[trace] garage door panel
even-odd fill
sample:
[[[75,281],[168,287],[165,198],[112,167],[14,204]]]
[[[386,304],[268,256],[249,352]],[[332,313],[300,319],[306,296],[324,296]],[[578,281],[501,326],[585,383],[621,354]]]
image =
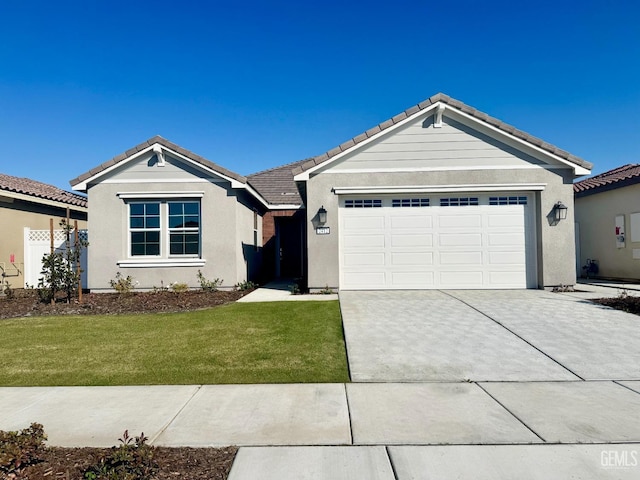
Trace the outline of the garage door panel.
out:
[[[385,255],[382,253],[353,253],[351,254],[344,254],[344,262],[345,266],[385,266]]]
[[[386,288],[385,275],[384,271],[371,272],[362,271],[350,273],[345,271],[344,278],[345,285],[357,286],[359,288],[379,288],[383,289]]]
[[[350,248],[375,247],[385,247],[385,236],[378,234],[371,234],[349,235],[344,234],[343,239],[343,247]]]
[[[391,247],[422,247],[424,246],[429,247],[433,246],[433,234],[417,234],[412,235],[408,234],[391,234]]]
[[[434,272],[399,272],[393,272],[391,275],[391,287],[398,288],[434,288]]]
[[[440,215],[438,218],[439,227],[444,228],[475,228],[473,227],[480,228],[482,225],[482,219],[481,215],[459,214]],[[455,211],[462,211],[459,208]],[[462,207],[467,209],[470,207]]]
[[[444,288],[454,288],[474,286],[481,288],[483,284],[483,272],[479,271],[471,271],[466,270],[462,271],[456,271],[440,272],[439,276],[440,280],[440,285]]]
[[[491,284],[496,285],[510,286],[512,289],[514,285],[522,288],[526,288],[526,281],[523,279],[520,271],[510,272],[492,271],[488,273]]]
[[[439,245],[445,247],[455,247],[462,246],[466,247],[470,246],[474,247],[478,247],[482,245],[482,235],[479,233],[472,234],[458,233],[452,234],[442,234],[438,236]]]
[[[488,227],[507,227],[511,228],[515,226],[520,226],[524,228],[524,216],[522,211],[516,213],[507,215],[506,214],[500,215],[488,215]],[[503,207],[496,207],[499,208],[505,208]]]
[[[359,231],[363,229],[377,230],[384,229],[385,223],[385,219],[383,215],[370,216],[360,215],[352,216],[345,218],[343,227],[345,232],[355,231]]]
[[[407,265],[415,265],[420,266],[433,265],[433,252],[412,252],[410,253],[391,253],[391,262],[392,266]]]
[[[502,233],[488,234],[488,246],[508,246],[521,245],[523,242],[524,232],[519,232],[515,233]]]
[[[395,230],[396,229],[409,229],[413,230],[418,229],[431,229],[433,226],[433,220],[431,216],[423,214],[424,215],[419,215],[403,216],[399,217],[395,216],[391,217],[391,228]]]
[[[488,254],[488,263],[491,265],[512,265],[525,266],[525,250],[517,251],[505,252],[506,251],[490,252]]]
[[[470,252],[466,251],[462,252],[439,252],[439,265],[471,265],[478,266],[483,264],[483,256],[481,251]]]

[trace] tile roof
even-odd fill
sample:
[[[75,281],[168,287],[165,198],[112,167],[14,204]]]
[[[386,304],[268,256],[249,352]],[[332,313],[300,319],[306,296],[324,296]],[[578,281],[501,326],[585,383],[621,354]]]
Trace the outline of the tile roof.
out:
[[[4,174],[0,174],[0,195],[2,191],[22,194],[42,199],[63,203],[72,206],[87,208],[87,198],[81,195],[60,189],[52,185],[25,178],[16,177]]]
[[[126,160],[133,155],[157,143],[186,157],[193,161],[202,165],[212,170],[242,183],[246,183],[247,179],[240,175],[216,164],[159,136],[156,136],[122,153],[70,181],[70,185],[74,186],[89,179],[111,167]]]
[[[541,140],[540,139],[518,129],[442,93],[439,93],[387,120],[331,150],[323,154],[310,159],[294,169],[294,176],[327,161],[337,155],[386,129],[402,121],[408,117],[439,102],[443,103],[494,127],[568,161],[588,169],[592,169],[592,164],[584,160]]]
[[[263,197],[270,205],[302,205],[302,200],[293,176],[293,169],[305,163],[308,160],[303,160],[252,174],[247,177],[250,185],[263,196]]]
[[[628,164],[575,183],[573,186],[575,196],[583,196],[623,187],[640,182],[640,164]]]

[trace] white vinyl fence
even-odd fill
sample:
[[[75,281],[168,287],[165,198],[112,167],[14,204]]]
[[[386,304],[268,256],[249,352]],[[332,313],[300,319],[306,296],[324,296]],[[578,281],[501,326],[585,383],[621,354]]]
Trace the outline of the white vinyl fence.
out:
[[[24,233],[24,276],[25,286],[36,287],[42,275],[42,258],[50,253],[51,243],[49,230],[33,230],[25,226]],[[58,251],[64,251],[66,237],[64,230],[54,230],[54,248]],[[82,281],[83,288],[87,288],[87,249],[84,248],[81,255]],[[79,230],[79,238],[84,241],[88,241],[88,233],[85,228],[84,230]],[[72,246],[74,241],[74,233],[72,230],[71,235],[71,240]]]

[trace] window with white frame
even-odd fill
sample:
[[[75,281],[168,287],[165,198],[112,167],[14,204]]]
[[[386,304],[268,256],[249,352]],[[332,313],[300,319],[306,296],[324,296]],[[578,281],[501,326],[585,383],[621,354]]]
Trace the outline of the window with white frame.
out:
[[[187,201],[170,201],[142,201],[129,203],[129,223],[130,257],[200,257],[200,235],[201,231],[200,202],[191,200]]]

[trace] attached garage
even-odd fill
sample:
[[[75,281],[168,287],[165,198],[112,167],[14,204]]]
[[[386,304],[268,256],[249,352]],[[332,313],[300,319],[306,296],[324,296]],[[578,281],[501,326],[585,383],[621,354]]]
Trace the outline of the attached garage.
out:
[[[589,173],[592,164],[445,95],[438,94],[333,149],[298,166],[293,173],[304,200],[307,214],[307,269],[309,290],[320,290],[326,287],[353,290],[398,289],[490,289],[545,288],[576,284],[573,216],[573,180]]]
[[[536,286],[535,256],[535,225],[532,221],[533,195],[509,192],[492,194],[393,195],[360,197],[345,197],[340,199],[340,288],[349,290],[368,289],[484,289],[529,288]]]

